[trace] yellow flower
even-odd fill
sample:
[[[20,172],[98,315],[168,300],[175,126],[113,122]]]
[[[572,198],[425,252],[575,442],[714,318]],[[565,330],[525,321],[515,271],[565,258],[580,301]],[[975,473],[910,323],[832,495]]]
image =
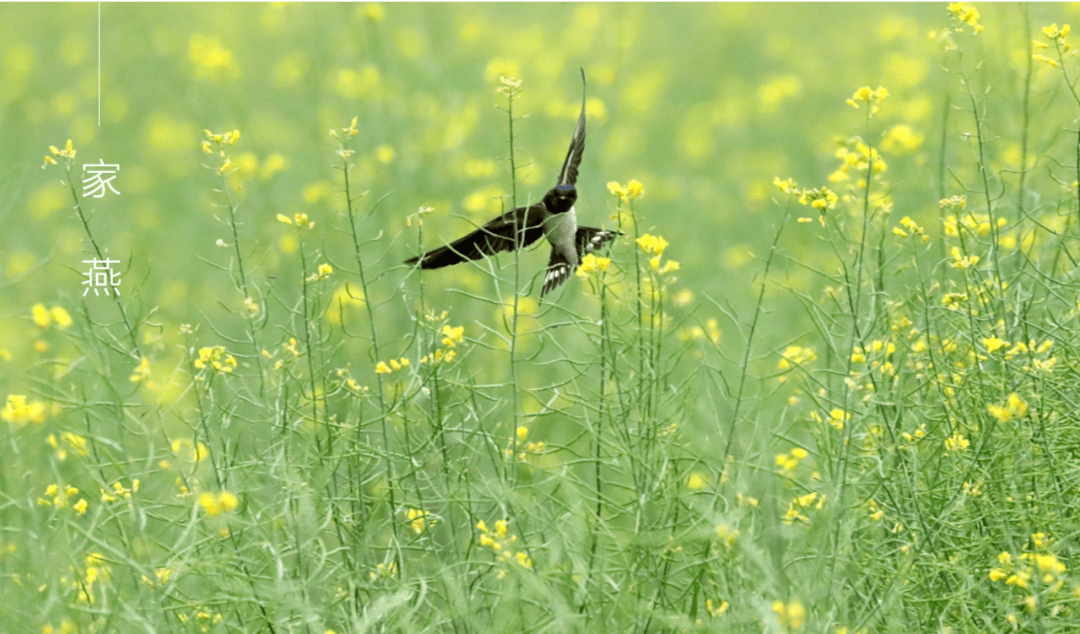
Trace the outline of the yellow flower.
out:
[[[606,257],[598,257],[590,252],[583,257],[580,265],[576,272],[579,277],[584,277],[599,272],[607,271],[611,263],[611,259]]]
[[[966,452],[970,445],[970,442],[962,435],[958,432],[955,432],[951,437],[946,439],[944,443],[946,450],[950,452]]]
[[[47,165],[50,164],[56,165],[58,163],[51,157],[55,155],[68,160],[69,164],[74,161],[77,152],[73,147],[72,140],[68,139],[64,150],[60,150],[54,146],[49,146],[51,156],[47,155],[45,159],[45,164],[43,168]]]
[[[640,248],[646,253],[657,256],[662,255],[663,251],[669,244],[666,240],[659,236],[653,236],[647,233],[639,237],[636,241]]]
[[[1017,394],[1013,393],[1009,395],[1005,404],[1001,405],[992,404],[987,407],[988,412],[997,419],[1000,423],[1006,423],[1016,418],[1020,418],[1026,415],[1027,411],[1027,405]]]
[[[31,310],[33,322],[39,327],[43,329],[48,328],[51,322],[51,314],[44,305],[39,303],[34,305]]]
[[[772,607],[774,612],[781,627],[790,630],[796,630],[800,628],[805,624],[806,618],[806,612],[804,606],[797,600],[792,600],[786,604],[781,601],[774,601]]]
[[[444,325],[441,331],[444,336],[442,340],[442,344],[450,348],[454,348],[457,344],[463,341],[464,326],[452,327],[449,325]]]
[[[628,192],[626,187],[615,181],[607,182],[607,188],[611,194],[619,197],[624,203],[628,201]]]
[[[0,411],[0,417],[6,421],[15,423],[21,426],[31,422],[38,424],[43,424],[45,420],[45,404],[40,401],[28,402],[25,395],[10,394],[7,398],[6,404]]]
[[[798,199],[799,204],[811,206],[823,214],[826,210],[834,209],[839,199],[837,195],[826,187],[820,188],[802,190]]]
[[[810,348],[792,345],[787,347],[781,355],[781,359],[778,364],[778,368],[782,370],[787,370],[793,367],[810,362],[816,359],[816,353]]]
[[[883,100],[889,96],[888,91],[884,88],[879,86],[877,90],[873,90],[866,85],[856,91],[847,101],[847,104],[855,108],[859,108],[859,102],[870,104],[872,101],[875,107],[880,104]]]
[[[408,358],[402,358],[398,359],[391,359],[388,366],[387,362],[379,361],[375,370],[377,374],[389,374],[409,366],[410,362]]]
[[[238,499],[236,495],[228,491],[223,491],[215,493],[207,492],[199,494],[198,503],[203,509],[206,514],[210,516],[215,516],[225,513],[231,512],[238,506]]]
[[[73,322],[73,321],[69,313],[62,307],[58,306],[54,306],[51,310],[53,320],[59,328],[64,329],[70,326]]]
[[[991,336],[993,337],[981,339],[986,349],[988,354],[992,354],[998,350],[1009,345],[1009,342],[1002,340],[996,336]]]
[[[974,28],[976,33],[981,32],[982,28],[977,22],[979,14],[975,7],[962,2],[953,2],[948,5],[948,12],[959,21],[968,24]]]
[[[1041,29],[1043,33],[1048,39],[1055,40],[1063,40],[1070,33],[1070,27],[1067,23],[1059,30],[1056,23],[1054,23]]]
[[[978,263],[980,259],[979,256],[974,255],[968,256],[963,255],[959,247],[954,246],[951,251],[954,259],[950,266],[960,269],[966,269],[971,267]]]
[[[194,367],[199,370],[203,369],[209,365],[216,372],[231,373],[237,366],[237,361],[232,355],[227,353],[224,346],[216,346],[212,347],[204,347],[199,350],[199,356],[193,363]]]
[[[142,357],[138,365],[129,378],[130,381],[134,383],[139,383],[149,378],[151,371],[150,364],[148,358]]]
[[[619,197],[623,203],[627,203],[631,200],[642,197],[645,192],[643,185],[635,179],[631,179],[627,185],[622,185],[615,181],[607,182],[607,188],[611,194]]]
[[[416,534],[420,534],[435,524],[436,520],[430,516],[429,512],[413,508],[407,510],[407,517],[410,523],[410,526]]]
[[[276,219],[285,224],[298,226],[299,228],[303,228],[312,229],[316,224],[312,221],[309,222],[309,216],[305,213],[296,213],[291,219],[283,214],[277,214]]]
[[[777,175],[774,179],[773,184],[779,188],[784,194],[799,194],[795,181],[791,178],[782,181]]]

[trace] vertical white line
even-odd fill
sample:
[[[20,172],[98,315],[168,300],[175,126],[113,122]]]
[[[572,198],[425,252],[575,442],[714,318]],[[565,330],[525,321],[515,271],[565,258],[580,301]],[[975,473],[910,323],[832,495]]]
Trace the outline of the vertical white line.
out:
[[[101,122],[101,3],[99,0],[98,5],[98,70],[98,125],[100,128]]]

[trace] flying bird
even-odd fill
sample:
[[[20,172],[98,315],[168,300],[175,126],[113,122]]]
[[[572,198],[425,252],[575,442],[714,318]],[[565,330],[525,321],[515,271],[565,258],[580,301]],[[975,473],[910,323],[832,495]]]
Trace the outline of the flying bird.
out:
[[[458,239],[451,243],[407,260],[405,264],[418,265],[423,269],[436,269],[500,252],[524,248],[545,236],[551,245],[551,251],[542,289],[541,297],[565,282],[577,268],[586,253],[599,249],[616,236],[618,232],[578,225],[575,203],[577,199],[576,182],[584,148],[586,132],[585,75],[582,68],[583,94],[581,112],[564,162],[555,186],[546,193],[540,202],[530,206],[515,208],[490,221],[475,231]]]

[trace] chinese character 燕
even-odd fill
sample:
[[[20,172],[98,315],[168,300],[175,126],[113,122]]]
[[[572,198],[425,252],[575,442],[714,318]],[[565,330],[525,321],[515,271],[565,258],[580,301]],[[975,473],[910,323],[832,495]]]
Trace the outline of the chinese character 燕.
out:
[[[95,259],[83,261],[83,263],[91,264],[91,269],[83,274],[88,278],[82,283],[88,287],[83,291],[85,297],[91,288],[95,291],[95,295],[99,295],[98,289],[102,287],[108,296],[110,286],[119,296],[119,272],[111,270],[111,264],[121,262],[118,260],[112,260],[107,258],[104,260]]]
[[[113,187],[111,183],[120,167],[119,164],[105,164],[102,158],[99,164],[83,164],[84,173],[88,173],[91,175],[83,180],[84,186],[84,196],[92,196],[96,198],[101,198],[105,196],[107,187],[112,193],[119,195],[119,192]]]

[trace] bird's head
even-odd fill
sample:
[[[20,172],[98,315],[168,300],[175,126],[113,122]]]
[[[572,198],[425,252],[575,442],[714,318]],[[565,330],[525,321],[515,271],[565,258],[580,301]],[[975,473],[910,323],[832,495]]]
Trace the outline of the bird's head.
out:
[[[567,184],[560,184],[548,191],[543,200],[544,204],[551,213],[564,213],[570,210],[576,202],[577,195],[575,185]]]

